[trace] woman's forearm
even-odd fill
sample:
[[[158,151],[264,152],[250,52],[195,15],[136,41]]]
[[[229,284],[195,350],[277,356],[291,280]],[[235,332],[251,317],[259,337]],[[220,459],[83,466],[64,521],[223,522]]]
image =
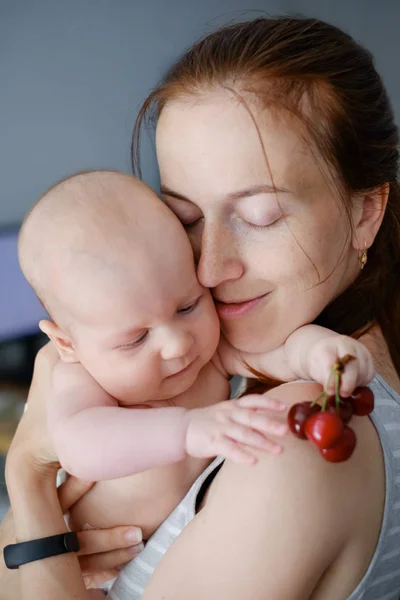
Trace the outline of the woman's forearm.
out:
[[[9,570],[5,565],[3,557],[3,550],[5,546],[16,542],[12,510],[10,509],[1,523],[0,528],[0,582],[1,596],[2,600],[19,600],[21,596],[19,581],[19,574],[18,570]]]
[[[12,473],[7,479],[14,520],[16,542],[28,541],[62,533],[67,531],[58,499],[55,481],[55,471],[45,475],[36,473],[25,466],[8,470]],[[71,553],[33,562],[18,568],[19,580],[19,592],[17,583],[14,589],[13,600],[70,600],[88,600],[88,595],[81,574],[76,554]]]

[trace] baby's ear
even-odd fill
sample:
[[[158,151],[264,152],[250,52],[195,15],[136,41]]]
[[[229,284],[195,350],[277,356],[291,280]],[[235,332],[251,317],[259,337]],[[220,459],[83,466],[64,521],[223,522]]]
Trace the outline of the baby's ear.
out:
[[[71,340],[68,335],[63,332],[55,323],[47,320],[41,320],[39,323],[39,327],[42,332],[48,336],[57,349],[62,361],[72,363],[79,362],[76,356],[76,352]]]

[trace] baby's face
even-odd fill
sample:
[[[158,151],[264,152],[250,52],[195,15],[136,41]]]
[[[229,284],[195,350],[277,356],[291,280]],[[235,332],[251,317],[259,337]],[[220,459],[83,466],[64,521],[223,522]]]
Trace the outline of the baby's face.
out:
[[[89,259],[87,265],[81,263],[80,284],[76,286],[73,334],[74,346],[79,360],[87,370],[109,394],[119,400],[120,404],[133,405],[152,400],[168,399],[185,391],[194,384],[201,368],[214,356],[219,339],[219,323],[211,294],[199,284],[190,247],[182,230],[174,241],[168,238],[164,240],[161,231],[159,239],[153,239],[151,248],[138,245],[130,255],[125,254],[101,267]]]

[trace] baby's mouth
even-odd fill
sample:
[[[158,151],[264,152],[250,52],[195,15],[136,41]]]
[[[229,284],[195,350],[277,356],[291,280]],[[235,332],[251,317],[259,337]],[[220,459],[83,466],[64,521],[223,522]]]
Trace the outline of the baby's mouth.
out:
[[[189,371],[192,366],[196,360],[197,359],[194,359],[185,367],[166,377],[166,379],[170,379],[176,376],[181,375],[182,375],[188,371]]]

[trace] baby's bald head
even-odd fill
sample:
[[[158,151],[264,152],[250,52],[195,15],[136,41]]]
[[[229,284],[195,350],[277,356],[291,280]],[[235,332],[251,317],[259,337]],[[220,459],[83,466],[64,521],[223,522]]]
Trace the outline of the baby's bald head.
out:
[[[114,281],[123,282],[129,269],[137,269],[144,257],[162,261],[165,253],[190,252],[190,246],[183,229],[177,219],[150,188],[132,176],[114,171],[90,171],[69,177],[49,189],[32,208],[25,219],[20,232],[18,249],[21,268],[25,276],[53,318],[63,327],[69,327],[65,320],[74,312],[76,296],[89,291],[90,277],[99,276],[108,287]],[[104,293],[109,291],[106,286]]]

